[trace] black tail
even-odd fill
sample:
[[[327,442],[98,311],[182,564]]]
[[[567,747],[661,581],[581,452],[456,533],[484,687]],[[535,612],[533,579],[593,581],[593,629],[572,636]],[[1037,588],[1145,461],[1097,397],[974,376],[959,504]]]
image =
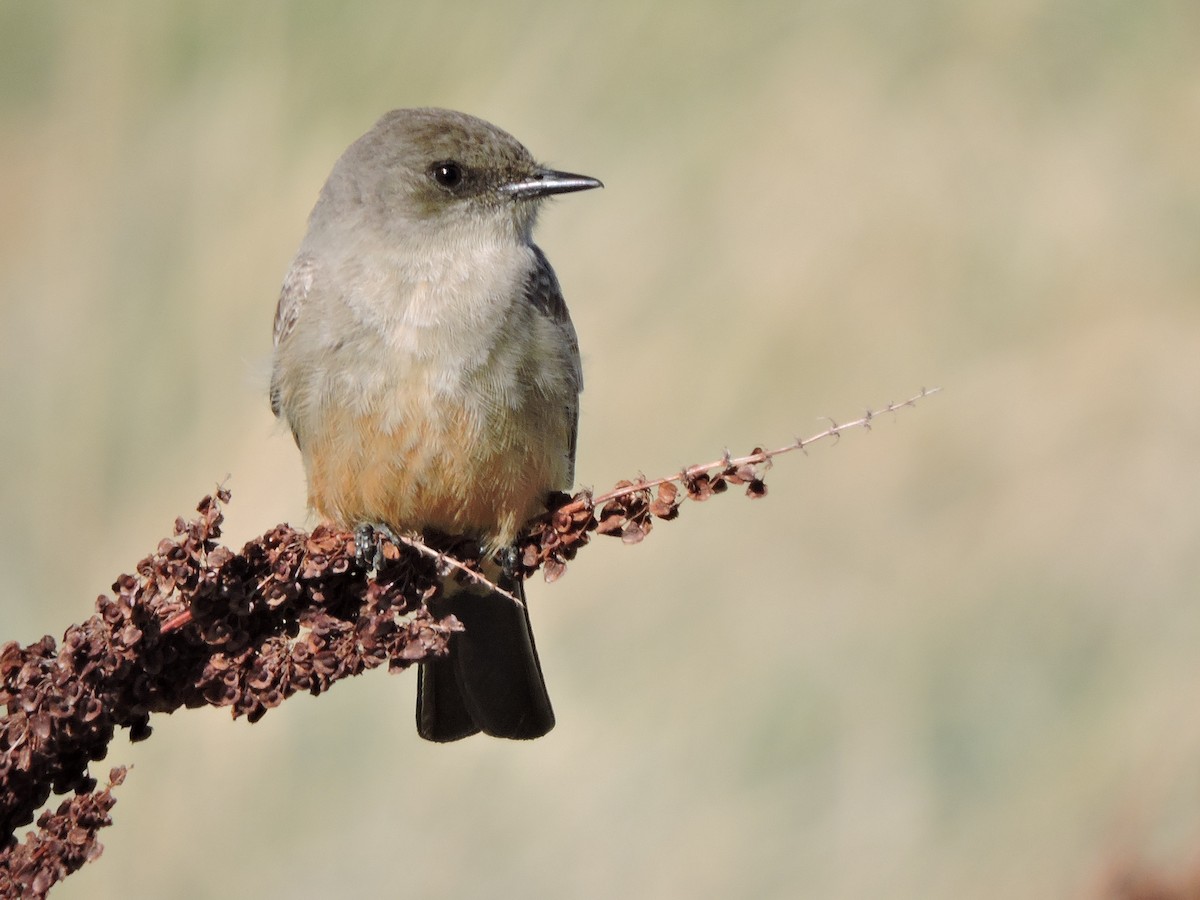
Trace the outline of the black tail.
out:
[[[454,614],[466,629],[452,637],[449,656],[420,665],[416,717],[418,734],[429,741],[446,742],[457,740],[478,732],[510,739],[534,739],[552,730],[555,720],[538,660],[527,609],[498,594],[480,594],[463,591],[436,600],[430,605],[437,615]],[[499,585],[524,601],[523,582],[501,579]]]

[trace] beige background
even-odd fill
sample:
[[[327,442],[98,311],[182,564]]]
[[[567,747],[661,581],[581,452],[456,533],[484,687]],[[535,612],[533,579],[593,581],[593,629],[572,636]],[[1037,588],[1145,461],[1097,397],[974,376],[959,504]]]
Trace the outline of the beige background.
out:
[[[0,5],[0,580],[0,638],[30,641],[89,615],[92,601],[229,474],[228,534],[235,545],[280,521],[305,522],[299,458],[266,409],[265,375],[274,298],[320,184],[340,151],[391,106],[439,104],[474,112],[512,131],[547,163],[604,178],[607,190],[558,200],[544,214],[539,240],[558,270],[581,335],[586,371],[578,476],[596,486],[802,435],[936,383],[946,391],[918,408],[776,465],[762,503],[730,496],[686,513],[635,549],[604,541],[583,554],[562,582],[531,591],[540,647],[560,719],[556,732],[531,746],[476,739],[445,748],[420,743],[412,728],[413,678],[371,673],[317,701],[300,697],[253,727],[210,709],[157,720],[149,743],[115,746],[110,762],[133,762],[101,860],[65,883],[60,898],[411,896],[444,898],[1049,897],[1092,895],[1130,861],[1179,873],[1200,851],[1200,6],[1115,0],[706,4],[162,3]]]

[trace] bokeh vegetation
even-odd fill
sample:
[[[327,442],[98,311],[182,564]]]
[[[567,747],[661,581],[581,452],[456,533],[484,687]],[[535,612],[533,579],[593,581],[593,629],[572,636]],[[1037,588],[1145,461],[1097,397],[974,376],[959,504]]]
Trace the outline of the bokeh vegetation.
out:
[[[507,127],[548,163],[603,178],[607,190],[551,206],[539,240],[556,266],[581,336],[586,372],[578,477],[598,486],[821,430],[820,415],[846,418],[937,383],[946,390],[914,411],[775,466],[766,501],[707,504],[637,547],[594,547],[553,587],[533,587],[531,603],[560,726],[537,744],[423,745],[412,730],[412,678],[365,677],[317,700],[291,702],[252,727],[207,709],[156,723],[155,740],[121,751],[135,766],[119,791],[105,856],[63,885],[62,898],[364,895],[439,897],[1094,897],[1129,867],[1182,872],[1200,851],[1200,415],[1200,6],[1085,0],[592,4],[150,3],[0,4],[0,563],[0,638],[30,641],[90,615],[90,602],[229,473],[228,535],[235,542],[305,516],[298,454],[266,409],[266,369],[275,296],[319,186],[339,152],[389,107],[456,106]]]

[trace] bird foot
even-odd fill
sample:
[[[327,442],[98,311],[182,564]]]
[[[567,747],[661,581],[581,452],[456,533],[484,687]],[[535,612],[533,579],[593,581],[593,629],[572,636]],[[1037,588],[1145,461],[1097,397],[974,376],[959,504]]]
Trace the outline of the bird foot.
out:
[[[508,579],[518,581],[520,580],[517,576],[519,558],[517,546],[511,544],[500,549],[496,554],[496,558],[500,565],[503,573]]]
[[[372,572],[378,572],[385,560],[382,547],[381,538],[385,539],[398,546],[401,542],[393,530],[385,524],[379,523],[365,523],[357,526],[354,533],[356,556],[360,565]]]

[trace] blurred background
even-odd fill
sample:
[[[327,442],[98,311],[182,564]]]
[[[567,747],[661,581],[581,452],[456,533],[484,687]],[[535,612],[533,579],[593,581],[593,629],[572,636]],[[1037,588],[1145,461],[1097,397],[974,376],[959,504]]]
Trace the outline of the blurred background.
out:
[[[504,1],[471,7],[429,3],[143,2],[0,4],[0,640],[32,641],[91,615],[93,601],[228,475],[227,537],[234,547],[283,520],[308,525],[298,452],[267,410],[266,389],[274,301],[318,190],[338,154],[386,109],[417,104],[462,108],[510,130],[546,163],[603,178],[606,190],[557,201],[543,214],[538,239],[557,269],[581,337],[586,374],[577,476],[595,487],[809,434],[937,384],[939,397],[775,465],[762,502],[730,495],[685,511],[636,548],[598,539],[554,586],[532,585],[533,617],[560,725],[528,746],[478,738],[447,747],[421,743],[413,729],[414,676],[370,673],[318,700],[299,696],[252,727],[214,709],[157,719],[150,742],[116,745],[107,764],[132,763],[99,860],[65,882],[61,898],[412,896],[438,898],[1114,897],[1129,872],[1182,881],[1200,860],[1200,5],[1079,0],[572,4]]]

